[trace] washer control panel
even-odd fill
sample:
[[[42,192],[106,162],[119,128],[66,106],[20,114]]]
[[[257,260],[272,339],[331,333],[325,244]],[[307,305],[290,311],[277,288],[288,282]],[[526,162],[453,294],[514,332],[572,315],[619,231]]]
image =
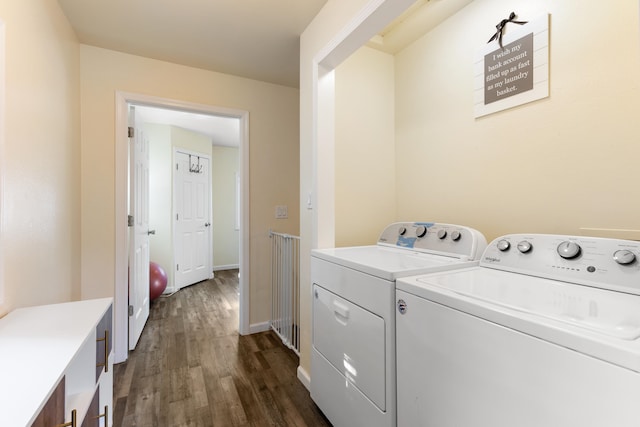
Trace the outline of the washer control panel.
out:
[[[532,234],[513,234],[499,237],[489,244],[481,258],[480,266],[486,267],[597,287],[631,293],[640,295],[640,242],[626,240],[576,236]]]
[[[478,231],[469,227],[459,225],[424,222],[399,222],[387,226],[378,239],[378,244],[383,245],[409,249],[414,251],[444,255],[471,260],[479,259],[487,245],[485,237]]]

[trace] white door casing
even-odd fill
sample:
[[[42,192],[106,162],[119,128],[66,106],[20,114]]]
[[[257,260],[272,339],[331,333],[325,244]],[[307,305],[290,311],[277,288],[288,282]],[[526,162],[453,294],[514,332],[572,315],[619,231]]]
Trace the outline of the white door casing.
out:
[[[240,208],[241,216],[240,239],[240,260],[239,291],[240,295],[239,314],[239,332],[243,335],[250,334],[249,301],[249,285],[251,276],[249,250],[250,225],[249,220],[250,203],[249,194],[249,159],[250,155],[249,132],[249,111],[195,103],[135,93],[115,91],[115,234],[114,302],[114,341],[115,363],[125,362],[128,357],[128,277],[129,247],[128,240],[129,228],[127,224],[128,207],[129,143],[126,130],[128,123],[128,110],[130,105],[142,105],[238,118],[241,122],[240,129],[240,189],[241,195]]]
[[[149,307],[150,303],[149,294],[149,141],[142,130],[134,126],[135,118],[129,122],[134,130],[134,134],[130,141],[130,165],[131,169],[130,214],[133,218],[133,224],[130,228],[129,277],[129,349],[134,350],[149,315]],[[131,107],[134,116],[135,107]]]
[[[210,170],[210,157],[201,153],[189,152],[182,150],[174,150],[174,157],[173,213],[174,227],[175,288],[178,290],[186,286],[208,279],[212,277],[211,237],[211,193]]]

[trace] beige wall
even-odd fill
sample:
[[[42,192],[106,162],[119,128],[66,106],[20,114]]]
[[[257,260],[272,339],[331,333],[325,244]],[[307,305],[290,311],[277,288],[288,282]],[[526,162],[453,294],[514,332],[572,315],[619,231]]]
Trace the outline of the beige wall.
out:
[[[364,46],[335,69],[335,246],[353,246],[374,244],[378,236],[385,226],[396,220],[396,197],[394,128],[394,56]]]
[[[481,230],[489,240],[509,232],[527,232],[581,234],[581,228],[640,229],[640,200],[635,191],[640,178],[638,138],[640,134],[640,50],[638,1],[616,2],[615,7],[607,2],[474,0],[470,5],[396,56],[396,144],[398,213],[400,217],[467,224]],[[477,119],[473,117],[473,63],[475,49],[483,45],[497,22],[512,9],[524,20],[550,13],[550,98]],[[629,233],[619,237],[640,238],[640,234]],[[423,197],[417,197],[418,188],[424,189]]]
[[[212,155],[212,143],[211,138],[205,135],[182,128],[174,126],[171,126],[171,141],[174,148],[180,148],[185,150],[204,154],[210,156]]]
[[[239,262],[239,232],[236,228],[236,175],[239,171],[239,149],[234,147],[213,146],[212,157],[212,224],[213,270],[238,267]]]
[[[4,139],[0,169],[2,180],[2,269],[0,283],[4,282],[4,302],[0,302],[0,316],[17,307],[68,301],[80,298],[80,195],[79,190],[80,168],[79,158],[80,142],[79,42],[56,2],[42,0],[0,1],[0,19],[5,23],[5,78],[6,92],[1,94],[5,102]]]
[[[82,135],[82,242],[84,255],[82,265],[82,294],[85,298],[114,295],[115,219],[114,215],[115,123],[115,91],[121,91],[202,104],[249,111],[250,165],[250,284],[250,323],[264,322],[270,318],[269,255],[268,229],[273,226],[273,207],[286,199],[286,203],[293,206],[298,204],[298,100],[298,89],[255,81],[82,45],[81,50]],[[286,222],[287,232],[297,233],[299,224],[297,215],[291,215]],[[94,271],[103,271],[99,276]]]

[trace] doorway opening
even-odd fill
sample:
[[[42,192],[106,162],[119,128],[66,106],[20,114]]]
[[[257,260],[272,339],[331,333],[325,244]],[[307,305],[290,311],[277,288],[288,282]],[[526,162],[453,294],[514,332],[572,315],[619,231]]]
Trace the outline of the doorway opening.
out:
[[[114,306],[115,346],[116,363],[126,361],[128,354],[129,287],[128,276],[128,228],[127,223],[129,190],[128,183],[129,157],[127,128],[129,121],[128,114],[130,106],[134,106],[138,109],[152,108],[207,117],[228,118],[234,119],[238,124],[238,143],[237,206],[239,269],[239,334],[249,334],[249,246],[248,242],[249,230],[249,152],[248,126],[249,114],[245,111],[192,103],[131,93],[116,92],[116,227],[116,276]]]

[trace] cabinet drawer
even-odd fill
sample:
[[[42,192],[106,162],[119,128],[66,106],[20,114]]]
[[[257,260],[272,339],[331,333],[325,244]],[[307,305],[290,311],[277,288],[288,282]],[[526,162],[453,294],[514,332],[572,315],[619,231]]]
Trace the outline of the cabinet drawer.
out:
[[[92,400],[85,417],[80,427],[99,427],[99,386],[97,387]]]
[[[109,427],[109,407],[106,405],[101,407],[102,402],[101,401],[100,385],[98,385],[86,415],[80,427]]]
[[[31,426],[32,427],[49,427],[64,423],[65,415],[65,379],[63,376],[62,378],[38,415]]]
[[[103,370],[108,371],[109,363],[108,358],[112,348],[112,336],[111,332],[112,328],[112,307],[111,304],[96,327],[96,382],[97,382]]]

